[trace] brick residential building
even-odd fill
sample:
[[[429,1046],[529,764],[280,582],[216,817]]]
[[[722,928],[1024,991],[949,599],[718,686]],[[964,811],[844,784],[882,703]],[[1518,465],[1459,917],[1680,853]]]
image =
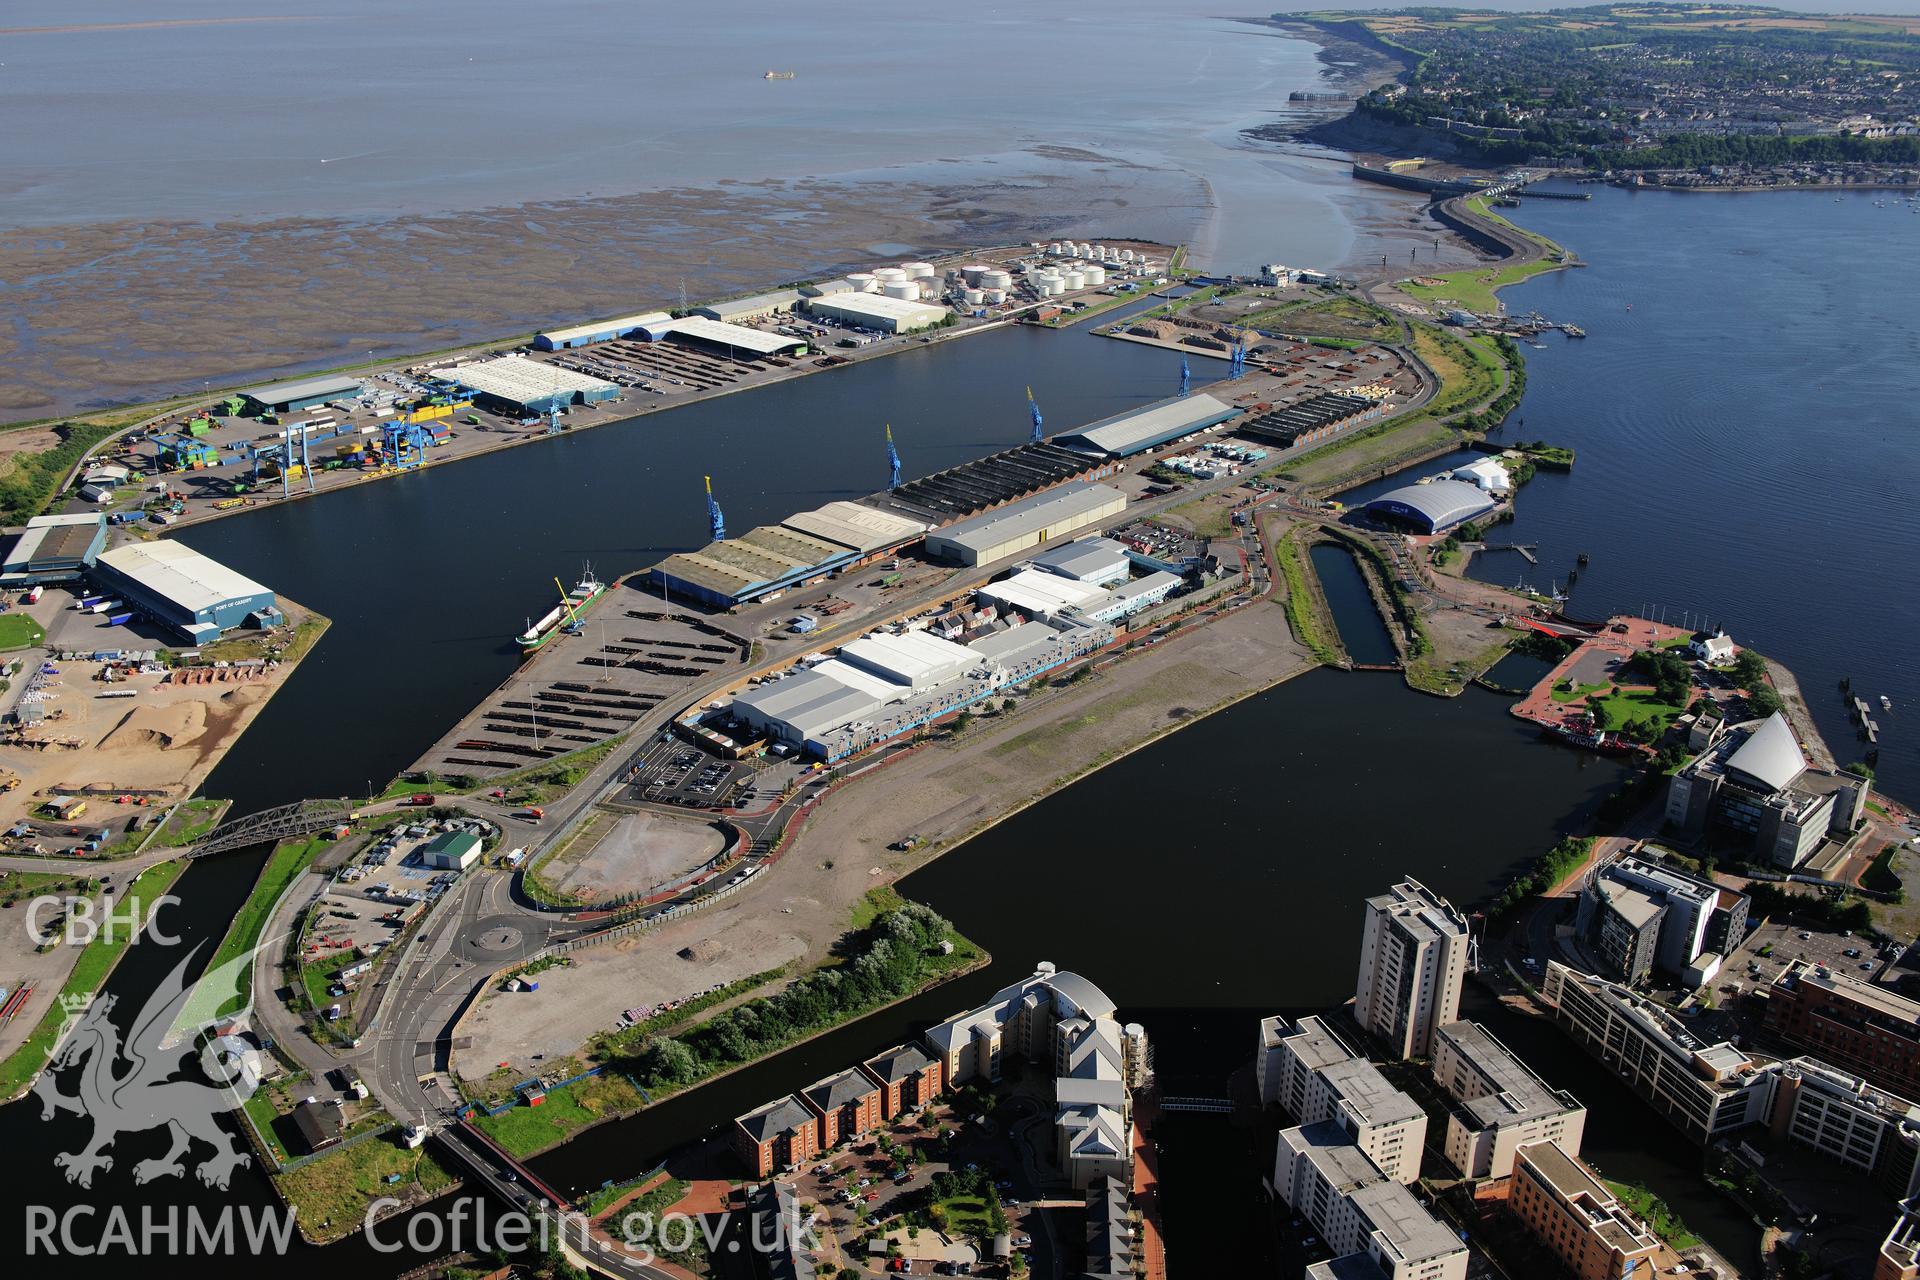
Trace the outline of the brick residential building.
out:
[[[731,1146],[757,1177],[766,1177],[778,1170],[795,1167],[818,1153],[819,1119],[813,1109],[796,1097],[789,1095],[737,1118],[730,1133]]]
[[[1665,1246],[1653,1232],[1621,1205],[1588,1166],[1552,1142],[1523,1145],[1516,1154],[1507,1207],[1531,1234],[1549,1249],[1578,1280],[1617,1280],[1632,1275],[1654,1275],[1657,1257]]]
[[[1768,1034],[1907,1098],[1920,1097],[1920,1003],[1842,972],[1806,961],[1789,965],[1768,989],[1764,1024]]]
[[[866,1061],[861,1068],[882,1089],[881,1118],[887,1121],[906,1110],[928,1104],[943,1092],[941,1065],[917,1046],[896,1046]]]
[[[817,1148],[825,1150],[856,1139],[878,1127],[882,1121],[882,1087],[857,1068],[848,1068],[809,1085],[797,1095],[817,1116]]]

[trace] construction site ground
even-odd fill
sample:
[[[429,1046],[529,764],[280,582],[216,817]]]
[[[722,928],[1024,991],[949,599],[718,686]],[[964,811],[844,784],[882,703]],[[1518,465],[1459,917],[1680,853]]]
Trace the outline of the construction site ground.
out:
[[[1191,718],[1286,680],[1315,665],[1289,633],[1283,608],[1257,600],[1213,621],[1101,666],[1095,676],[1023,699],[1015,712],[977,716],[963,734],[940,738],[836,785],[750,890],[631,939],[572,953],[573,967],[543,972],[538,993],[489,992],[460,1029],[471,1044],[454,1052],[454,1069],[466,1079],[483,1077],[504,1061],[524,1070],[537,1052],[551,1058],[574,1052],[592,1033],[615,1026],[622,1009],[686,995],[784,965],[796,974],[825,958],[868,890],[890,883],[1094,768],[1190,722]],[[886,847],[909,833],[923,838],[911,852]]]

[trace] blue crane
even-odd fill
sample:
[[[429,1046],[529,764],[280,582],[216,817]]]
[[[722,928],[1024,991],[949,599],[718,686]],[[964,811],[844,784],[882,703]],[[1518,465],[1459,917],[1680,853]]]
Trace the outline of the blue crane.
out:
[[[1183,397],[1189,393],[1190,377],[1190,369],[1187,357],[1183,355],[1181,364],[1180,389],[1179,394]]]
[[[705,477],[708,515],[710,530],[710,541],[723,541],[726,537],[723,513],[712,493],[711,476]]]
[[[1043,420],[1041,411],[1029,385],[1027,389],[1027,396],[1029,403],[1032,428],[1030,438],[1033,443],[1040,443],[1043,439]]]
[[[893,441],[890,424],[886,425],[886,433],[887,453],[890,470],[890,477],[887,490],[892,491],[899,485],[901,476],[902,464]]]

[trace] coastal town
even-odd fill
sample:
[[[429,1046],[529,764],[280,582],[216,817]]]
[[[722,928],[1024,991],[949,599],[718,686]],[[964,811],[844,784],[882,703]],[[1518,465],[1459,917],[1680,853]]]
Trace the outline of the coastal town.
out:
[[[1127,228],[940,248],[886,243],[817,275],[706,300],[656,293],[514,337],[295,372],[16,429],[0,479],[0,903],[22,927],[0,933],[0,1080],[13,1109],[94,1118],[114,1055],[191,1053],[227,1096],[213,1130],[170,1118],[176,1150],[139,1153],[102,1118],[39,1171],[73,1195],[180,1182],[283,1212],[304,1267],[369,1247],[421,1275],[773,1280],[902,1274],[1153,1280],[1230,1265],[1310,1280],[1653,1276],[1920,1279],[1920,923],[1904,884],[1920,870],[1920,819],[1897,789],[1912,747],[1877,648],[1813,678],[1777,656],[1762,601],[1578,592],[1643,547],[1582,525],[1578,551],[1529,524],[1593,466],[1526,392],[1560,360],[1610,359],[1590,294],[1506,291],[1595,273],[1518,210],[1622,187],[1913,186],[1905,20],[1780,28],[1765,10],[1642,12],[1613,6],[1590,16],[1273,15],[1410,68],[1387,84],[1312,98],[1290,138],[1339,111],[1381,146],[1344,151],[1338,174],[1403,223],[1398,253],[1301,266],[1285,235],[1232,269]],[[532,505],[620,527],[607,541],[525,547]],[[465,1201],[534,1225],[537,1245],[460,1238]],[[1383,689],[1421,709],[1426,727],[1364,725]],[[1273,715],[1278,696],[1319,699],[1311,732]],[[587,471],[622,486],[610,508],[575,482]],[[160,951],[169,919],[192,941],[188,961]],[[806,470],[764,436],[804,437]]]

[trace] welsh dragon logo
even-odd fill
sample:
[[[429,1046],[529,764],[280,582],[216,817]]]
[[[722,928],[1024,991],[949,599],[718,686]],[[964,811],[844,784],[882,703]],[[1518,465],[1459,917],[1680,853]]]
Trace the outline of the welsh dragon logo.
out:
[[[128,1028],[125,1044],[112,1018],[117,997],[102,994],[83,1003],[34,1089],[43,1104],[43,1121],[65,1111],[93,1120],[92,1137],[81,1150],[56,1155],[55,1163],[71,1182],[90,1188],[95,1171],[111,1170],[114,1160],[105,1152],[120,1134],[170,1128],[173,1145],[164,1156],[140,1161],[133,1169],[135,1183],[185,1175],[184,1160],[196,1139],[216,1153],[196,1167],[196,1176],[207,1186],[227,1190],[233,1171],[252,1162],[239,1139],[221,1129],[214,1117],[239,1106],[259,1087],[259,1052],[232,1037],[207,1037],[221,1019],[219,1006],[234,1004],[236,991],[250,991],[251,950],[188,983],[184,977],[195,953],[190,951],[160,984]],[[178,1078],[186,1051],[197,1045],[201,1070],[217,1085]],[[78,1093],[61,1093],[54,1076],[79,1066]]]

